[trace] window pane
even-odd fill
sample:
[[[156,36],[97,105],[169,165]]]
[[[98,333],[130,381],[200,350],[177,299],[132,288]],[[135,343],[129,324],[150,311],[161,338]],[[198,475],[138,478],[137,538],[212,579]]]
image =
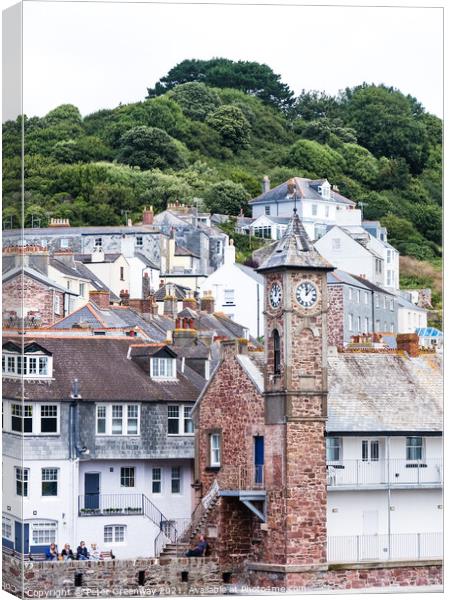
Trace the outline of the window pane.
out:
[[[124,487],[134,487],[135,485],[135,471],[134,467],[122,467],[121,469],[120,482],[121,486]]]
[[[41,433],[56,433],[57,429],[58,419],[57,420],[58,409],[57,405],[41,405]]]
[[[188,434],[192,434],[194,431],[194,427],[193,422],[190,415],[192,407],[189,407],[185,406],[184,409],[184,433]]]
[[[152,493],[157,494],[161,493],[161,469],[159,468],[153,468],[152,471]]]
[[[171,476],[172,474],[171,483],[171,492],[174,493],[180,493],[180,486],[181,480],[180,482],[181,472],[180,467],[174,467],[173,466]]]

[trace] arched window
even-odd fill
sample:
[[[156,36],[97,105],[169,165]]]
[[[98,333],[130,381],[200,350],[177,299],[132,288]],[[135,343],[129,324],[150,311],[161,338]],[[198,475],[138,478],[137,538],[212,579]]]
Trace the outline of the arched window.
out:
[[[281,360],[280,341],[280,337],[279,333],[277,329],[273,330],[273,344],[274,366],[274,374],[278,376],[281,372]]]

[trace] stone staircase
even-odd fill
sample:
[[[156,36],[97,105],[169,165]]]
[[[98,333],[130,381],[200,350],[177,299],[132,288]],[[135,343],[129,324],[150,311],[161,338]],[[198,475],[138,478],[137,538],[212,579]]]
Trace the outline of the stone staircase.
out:
[[[180,542],[176,543],[167,543],[158,557],[161,559],[173,558],[182,557],[185,553],[190,548],[190,544],[187,542]]]

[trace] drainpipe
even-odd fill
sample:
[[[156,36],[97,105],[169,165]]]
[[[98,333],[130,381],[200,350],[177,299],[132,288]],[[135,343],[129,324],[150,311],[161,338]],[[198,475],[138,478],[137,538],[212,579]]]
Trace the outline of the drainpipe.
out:
[[[386,446],[387,454],[387,499],[388,506],[387,507],[388,513],[387,517],[388,527],[388,559],[391,560],[391,495],[390,462],[390,438],[391,437],[387,436],[387,442]]]
[[[257,338],[261,337],[260,336],[260,292],[259,285],[256,281],[257,297]]]
[[[372,291],[372,332],[374,335],[375,331],[375,306],[374,295],[374,291]]]

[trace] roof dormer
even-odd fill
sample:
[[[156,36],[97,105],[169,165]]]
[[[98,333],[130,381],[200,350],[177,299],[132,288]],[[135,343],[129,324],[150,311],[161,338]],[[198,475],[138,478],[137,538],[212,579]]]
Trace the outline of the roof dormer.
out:
[[[320,186],[318,186],[318,191],[323,199],[330,200],[331,198],[331,187],[328,181],[324,180]]]
[[[6,377],[34,379],[48,379],[52,377],[53,358],[51,353],[42,346],[35,342],[31,342],[25,345],[23,351],[19,345],[11,341],[9,341],[3,344],[2,353],[2,375]]]

